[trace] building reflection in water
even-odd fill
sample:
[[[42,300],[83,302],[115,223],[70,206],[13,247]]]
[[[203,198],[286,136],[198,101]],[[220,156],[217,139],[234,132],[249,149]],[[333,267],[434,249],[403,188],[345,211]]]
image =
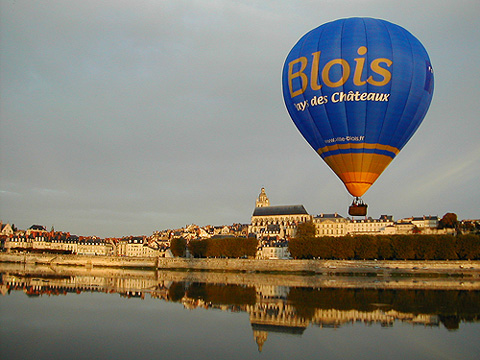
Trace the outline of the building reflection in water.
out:
[[[321,328],[334,328],[353,323],[376,324],[389,328],[397,321],[423,326],[436,327],[442,324],[451,331],[457,329],[461,322],[478,322],[480,313],[480,290],[424,290],[345,288],[318,288],[298,286],[268,285],[267,281],[261,284],[235,284],[235,274],[224,283],[208,282],[208,274],[203,274],[204,280],[194,279],[187,273],[176,272],[134,271],[111,270],[89,274],[87,270],[55,271],[42,268],[37,269],[33,267],[27,270],[19,266],[7,266],[0,264],[0,291],[3,296],[13,291],[22,291],[31,296],[79,294],[83,292],[99,292],[115,294],[128,298],[139,298],[143,299],[147,296],[165,301],[182,303],[185,308],[190,309],[202,308],[234,312],[244,312],[248,314],[254,337],[260,352],[270,333],[279,333],[301,336],[309,326],[317,326]]]

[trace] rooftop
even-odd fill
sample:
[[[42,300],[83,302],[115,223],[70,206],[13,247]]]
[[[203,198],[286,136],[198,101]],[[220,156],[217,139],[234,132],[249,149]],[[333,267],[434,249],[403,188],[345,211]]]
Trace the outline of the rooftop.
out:
[[[263,216],[286,215],[308,215],[308,214],[303,205],[286,205],[282,206],[274,206],[256,207],[253,213],[253,216]]]

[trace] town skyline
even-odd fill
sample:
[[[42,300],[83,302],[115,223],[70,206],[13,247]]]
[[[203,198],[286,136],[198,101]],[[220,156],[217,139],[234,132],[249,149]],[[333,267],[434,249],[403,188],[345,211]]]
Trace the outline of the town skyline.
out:
[[[397,219],[391,214],[383,214],[376,218],[368,215],[363,217],[345,216],[337,212],[325,212],[309,213],[302,204],[286,205],[272,204],[263,186],[255,201],[255,205],[249,222],[234,221],[230,224],[208,224],[204,225],[194,222],[190,222],[180,227],[167,227],[153,230],[152,235],[140,234],[124,234],[120,236],[99,236],[95,234],[74,234],[84,238],[115,239],[134,237],[154,237],[161,234],[170,238],[170,233],[181,232],[188,234],[185,239],[206,238],[218,235],[248,236],[254,234],[259,238],[260,231],[266,231],[266,224],[274,225],[283,224],[281,237],[279,228],[275,235],[278,239],[286,239],[294,236],[296,227],[299,223],[310,221],[314,223],[332,219],[337,222],[348,223],[370,223],[377,224],[376,233],[380,229],[377,225],[383,225],[410,224],[415,227],[436,229],[441,219],[449,214],[458,215],[450,211],[441,216],[432,214],[414,215]],[[2,232],[6,224],[25,232],[36,231],[55,233],[66,233],[70,234],[70,230],[56,230],[53,223],[49,231],[46,224],[34,224],[29,227],[20,228],[14,223],[3,222],[3,218],[0,222]],[[480,223],[480,217],[467,219],[456,218],[459,224],[469,222],[473,224]],[[353,227],[350,231],[346,230],[334,235],[338,236],[356,233]],[[322,233],[322,229],[317,229],[317,235],[328,235],[331,233]],[[279,222],[278,215],[286,216]],[[190,236],[195,233],[199,236]],[[407,233],[404,229],[401,233]],[[383,234],[394,234],[387,232]],[[409,228],[410,233],[413,228]]]

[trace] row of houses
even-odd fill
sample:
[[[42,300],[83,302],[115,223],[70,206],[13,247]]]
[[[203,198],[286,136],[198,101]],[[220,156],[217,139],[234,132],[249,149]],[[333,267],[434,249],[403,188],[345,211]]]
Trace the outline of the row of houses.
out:
[[[395,221],[392,215],[382,215],[377,220],[370,217],[362,218],[347,218],[336,213],[328,214],[310,215],[303,205],[290,205],[272,206],[263,187],[256,201],[249,228],[249,233],[255,235],[259,241],[257,257],[269,259],[276,258],[288,258],[288,240],[295,236],[298,224],[312,222],[315,226],[315,237],[330,236],[339,237],[349,235],[383,235],[406,234],[454,234],[456,229],[439,229],[439,216],[431,216],[411,217]]]
[[[79,239],[77,236],[57,238],[52,238],[45,234],[45,235],[24,236],[23,234],[17,234],[5,239],[3,243],[3,249],[8,252],[36,252],[40,253],[45,252],[63,254],[94,255],[113,255],[113,245],[105,240],[104,239],[90,238]]]
[[[168,229],[154,232],[150,239],[153,240],[162,242],[169,245],[171,240],[175,238],[182,238],[188,241],[198,239],[205,239],[219,237],[226,237],[230,236],[239,237],[247,237],[249,228],[248,224],[233,223],[235,224],[229,225],[215,226],[209,225],[202,227],[195,224],[191,224],[179,229]]]
[[[329,214],[309,215],[303,205],[271,206],[263,187],[256,201],[256,206],[252,215],[249,232],[255,234],[260,239],[288,239],[294,236],[298,224],[309,221],[315,225],[316,236],[337,236],[371,234],[383,235],[402,234],[437,234],[454,233],[455,229],[439,229],[439,216],[410,217],[395,221],[392,215],[382,215],[377,220],[370,217],[358,219],[343,217],[337,213]]]
[[[154,232],[151,236],[131,236],[120,238],[111,238],[101,239],[97,237],[80,237],[62,232],[49,231],[42,225],[33,225],[26,230],[16,230],[14,226],[0,223],[0,236],[2,240],[2,250],[9,251],[52,252],[85,255],[125,256],[144,257],[158,256],[165,257],[171,256],[170,247],[171,239],[182,238],[188,241],[195,239],[201,239],[232,236],[247,237],[248,225],[236,224],[229,226],[212,226],[200,227],[194,224],[188,225],[180,229],[171,229]]]
[[[14,231],[12,226],[0,224],[0,235],[2,238],[2,250],[9,252],[19,252],[23,251],[34,252],[44,252],[64,254],[90,255],[144,257],[161,256],[159,257],[171,256],[169,249],[169,243],[149,238],[145,236],[132,236],[120,238],[111,238],[103,239],[96,237],[81,237],[63,232],[47,231],[45,227],[41,225],[33,225],[27,230]]]
[[[439,221],[438,216],[428,216],[404,218],[398,221],[394,220],[393,216],[389,215],[383,215],[376,219],[371,218],[359,219],[355,219],[345,218],[336,213],[334,214],[322,214],[312,217],[312,220],[315,225],[317,236],[336,236],[373,234],[382,235],[405,234],[441,234],[454,233],[455,229],[438,229]]]

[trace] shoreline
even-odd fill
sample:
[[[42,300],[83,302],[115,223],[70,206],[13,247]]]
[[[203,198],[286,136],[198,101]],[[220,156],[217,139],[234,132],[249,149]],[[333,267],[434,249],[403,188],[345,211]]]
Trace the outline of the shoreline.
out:
[[[311,274],[366,275],[397,276],[456,276],[476,278],[480,279],[480,260],[468,261],[404,260],[283,260],[271,259],[267,260],[261,259],[226,259],[208,258],[204,259],[188,258],[149,258],[75,255],[0,253],[0,262],[28,264],[30,265],[41,264],[53,266],[65,266],[95,268],[124,268],[154,270],[176,270],[200,272],[206,271],[223,272],[234,272],[282,274],[282,273],[307,275]]]
[[[111,292],[110,284],[121,283],[124,287],[123,292],[131,291],[149,293],[170,283],[201,283],[235,285],[247,287],[268,287],[272,286],[306,288],[393,290],[433,290],[480,291],[480,277],[418,274],[385,274],[381,273],[371,274],[330,273],[326,274],[318,273],[301,274],[292,272],[274,273],[219,271],[197,271],[174,269],[149,269],[102,267],[96,267],[0,262],[0,271],[2,275],[0,287],[0,293],[5,295],[7,288],[2,289],[2,285],[22,284],[35,287],[46,287],[80,290],[102,289],[106,292]]]

